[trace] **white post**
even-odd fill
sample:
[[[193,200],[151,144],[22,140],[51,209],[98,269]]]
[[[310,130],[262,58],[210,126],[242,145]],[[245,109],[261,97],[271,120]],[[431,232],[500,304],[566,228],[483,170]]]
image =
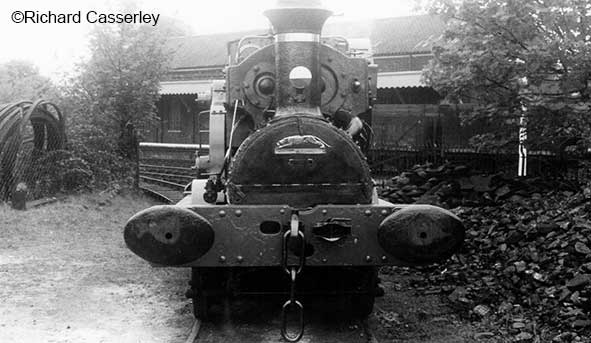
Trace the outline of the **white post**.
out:
[[[525,114],[526,110],[525,106],[522,106],[522,113],[520,119],[519,126],[519,136],[518,155],[519,153],[518,162],[518,176],[527,176],[527,149],[525,145],[527,138],[527,128],[526,126],[527,122]]]
[[[523,77],[518,80],[519,88],[519,94],[521,106],[521,114],[519,122],[519,133],[518,156],[518,177],[527,176],[527,149],[525,145],[527,138],[527,107],[525,104],[525,99],[529,93],[528,87],[528,81],[527,77]]]

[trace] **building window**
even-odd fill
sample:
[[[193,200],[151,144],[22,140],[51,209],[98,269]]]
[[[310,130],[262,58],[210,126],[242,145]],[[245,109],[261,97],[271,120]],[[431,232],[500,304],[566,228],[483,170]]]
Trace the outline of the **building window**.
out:
[[[429,62],[433,58],[432,54],[423,53],[421,54],[411,55],[389,56],[382,56],[374,57],[374,61],[378,66],[378,72],[396,72],[417,71],[421,71]]]
[[[411,65],[410,69],[413,70],[422,70],[429,62],[433,57],[433,55],[428,54],[430,55],[415,55],[411,56]]]
[[[374,61],[378,66],[378,72],[395,72],[410,71],[410,56],[406,55],[401,56],[379,57],[374,57]]]
[[[181,104],[178,98],[174,97],[171,100],[171,104],[170,108],[168,124],[168,131],[180,131],[181,129]]]

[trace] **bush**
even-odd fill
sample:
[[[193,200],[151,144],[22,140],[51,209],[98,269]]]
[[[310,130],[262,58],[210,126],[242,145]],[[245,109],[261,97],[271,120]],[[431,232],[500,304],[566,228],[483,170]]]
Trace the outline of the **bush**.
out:
[[[30,195],[35,198],[38,198],[52,194],[78,191],[90,189],[93,184],[94,175],[90,168],[89,164],[81,158],[74,156],[73,152],[65,150],[55,150],[47,153],[34,161],[30,169],[29,181]]]
[[[87,169],[92,175],[92,180],[90,187],[97,189],[109,188],[114,184],[125,187],[133,184],[135,168],[135,161],[125,158],[118,150],[115,136],[111,134],[105,129],[95,125],[72,125],[69,129],[69,135],[68,150],[71,151],[72,155],[81,160],[87,165]]]

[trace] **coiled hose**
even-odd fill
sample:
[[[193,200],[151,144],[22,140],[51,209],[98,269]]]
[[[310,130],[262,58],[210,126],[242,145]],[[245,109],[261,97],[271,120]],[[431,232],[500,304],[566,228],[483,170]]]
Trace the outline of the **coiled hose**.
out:
[[[34,171],[35,161],[49,151],[60,150],[65,147],[66,140],[64,119],[59,109],[55,104],[43,100],[33,101],[23,101],[5,104],[0,104],[0,201],[9,199],[19,183],[27,184]]]

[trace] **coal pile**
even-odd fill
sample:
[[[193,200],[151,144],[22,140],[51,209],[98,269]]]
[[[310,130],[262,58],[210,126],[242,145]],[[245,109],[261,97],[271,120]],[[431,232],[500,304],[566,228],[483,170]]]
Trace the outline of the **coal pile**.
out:
[[[429,283],[440,285],[458,285],[449,294],[449,299],[455,305],[463,308],[476,317],[493,316],[509,325],[509,330],[518,335],[524,333],[521,337],[529,337],[542,329],[591,333],[591,209],[591,189],[576,194],[569,191],[549,192],[540,197],[509,200],[498,206],[462,207],[453,210],[466,222],[467,238],[464,249],[436,274],[429,276]]]
[[[501,173],[493,174],[481,174],[463,165],[456,165],[448,163],[438,166],[428,164],[415,166],[411,169],[380,184],[380,197],[395,203],[405,203],[432,204],[447,208],[454,208],[460,206],[474,206],[491,205],[503,202],[507,200],[516,201],[531,197],[540,198],[544,192],[556,189],[564,189],[576,191],[578,187],[567,182],[555,180],[546,180],[539,178],[529,178],[523,179]]]
[[[547,341],[558,342],[591,341],[591,186],[559,188],[557,184],[535,179],[521,181],[498,175],[473,177],[467,169],[449,166],[437,168],[420,166],[395,178],[381,192],[393,202],[426,202],[451,208],[464,222],[467,230],[466,241],[463,249],[444,264],[419,269],[423,279],[415,285],[419,292],[443,294],[458,311],[473,319],[497,323],[503,335],[513,341]]]

